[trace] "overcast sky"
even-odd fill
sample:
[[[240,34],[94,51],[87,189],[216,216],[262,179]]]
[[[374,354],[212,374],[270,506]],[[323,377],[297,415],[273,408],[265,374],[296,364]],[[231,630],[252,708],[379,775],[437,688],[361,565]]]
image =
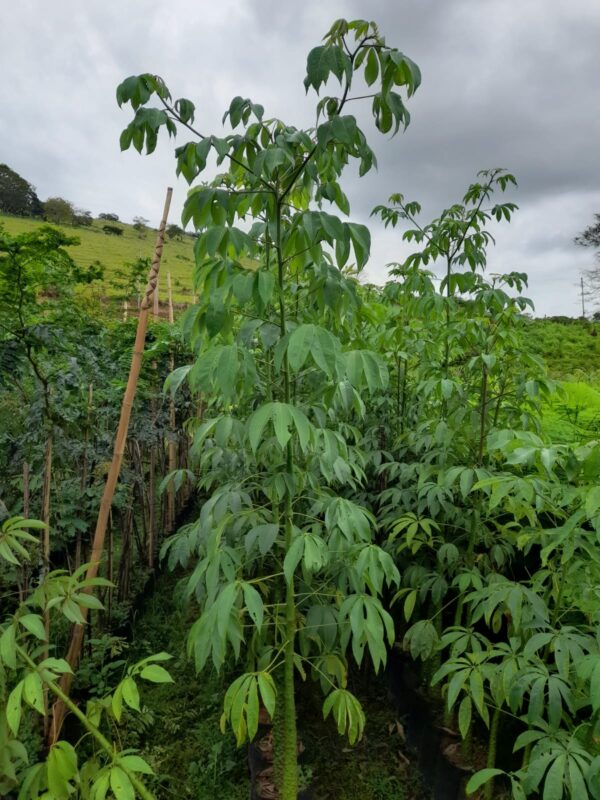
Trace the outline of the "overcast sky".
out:
[[[305,0],[296,3],[271,0],[124,0],[53,0],[50,6],[41,0],[4,1],[0,17],[0,162],[6,162],[36,186],[41,199],[59,195],[94,213],[115,212],[126,221],[139,214],[157,224],[166,186],[174,182],[173,143],[163,139],[154,155],[142,158],[133,150],[121,154],[117,138],[131,115],[115,105],[115,86],[126,76],[148,71],[162,75],[175,97],[184,96],[196,101],[198,126],[205,132],[220,133],[220,118],[234,95],[241,94],[265,105],[266,113],[300,126],[314,122],[314,93],[304,96],[305,57],[336,17],[376,19],[389,44],[397,46],[421,66],[424,83],[409,105],[413,120],[407,132],[392,139],[364,126],[379,163],[379,170],[360,180],[350,174],[345,183],[354,219],[367,222],[371,209],[395,191],[422,202],[424,221],[460,197],[479,169],[501,165],[516,173],[520,188],[511,196],[521,207],[512,225],[497,228],[497,246],[490,258],[490,271],[527,271],[537,314],[579,314],[577,283],[580,270],[594,265],[592,254],[571,241],[600,211],[600,0]],[[409,252],[397,231],[387,231],[372,219],[373,253],[365,277],[382,283],[388,262],[402,260]],[[187,187],[182,178],[175,182],[175,218],[179,215]]]

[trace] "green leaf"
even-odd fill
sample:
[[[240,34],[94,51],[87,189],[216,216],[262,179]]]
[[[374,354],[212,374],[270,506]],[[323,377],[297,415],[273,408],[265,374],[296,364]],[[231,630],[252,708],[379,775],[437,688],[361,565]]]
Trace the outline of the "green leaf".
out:
[[[590,696],[593,712],[596,713],[600,707],[600,658],[592,671],[590,682]]]
[[[58,798],[68,798],[72,791],[69,781],[77,776],[77,755],[72,745],[65,741],[59,741],[51,747],[47,760],[48,787],[53,794]]]
[[[134,679],[129,676],[122,681],[122,693],[123,699],[128,706],[133,709],[139,711],[140,709],[140,701],[138,689]]]
[[[6,716],[8,724],[15,737],[18,735],[21,717],[21,704],[24,686],[24,682],[22,679],[14,688],[9,695],[6,704]]]
[[[245,541],[246,552],[250,553],[255,543],[258,543],[259,552],[264,556],[271,550],[279,532],[279,526],[272,523],[257,526],[253,528],[246,534]]]
[[[6,666],[12,669],[16,669],[16,640],[15,629],[13,625],[11,625],[5,629],[0,637],[0,657]]]
[[[135,800],[135,792],[132,784],[126,773],[118,766],[113,766],[110,771],[110,786],[117,800]]]
[[[257,674],[258,685],[262,701],[271,719],[274,718],[276,703],[276,686],[274,680],[270,674],[265,672],[261,672]]]
[[[174,397],[177,391],[187,376],[193,365],[190,364],[179,367],[169,374],[166,379],[163,388],[165,393],[170,392],[171,396]]]
[[[407,595],[405,599],[403,612],[404,610],[405,621],[406,619],[407,623],[412,615],[416,602],[417,596],[417,590],[411,590]]]
[[[304,550],[304,536],[298,535],[294,540],[285,556],[283,569],[287,585],[290,585],[296,569],[302,558]]]
[[[41,617],[35,614],[27,614],[18,618],[20,623],[20,624],[40,640],[45,641],[46,639],[46,633],[43,621],[42,621]]]
[[[564,784],[564,775],[566,760],[566,755],[558,755],[553,762],[547,772],[544,783],[543,800],[562,800],[565,787]]]
[[[473,794],[482,786],[490,780],[505,773],[501,769],[491,768],[487,768],[478,771],[471,777],[467,784],[466,789],[466,794]]]
[[[263,601],[258,591],[249,583],[243,583],[243,588],[244,600],[248,613],[260,633],[262,627],[264,615],[264,606]]]
[[[321,85],[327,82],[331,72],[341,81],[344,75],[349,79],[352,69],[351,63],[349,58],[342,48],[336,45],[326,45],[313,48],[309,53],[307,59],[306,75],[304,83],[307,92],[311,85],[318,94]]]
[[[23,685],[23,697],[27,703],[41,714],[44,715],[44,709],[43,688],[41,679],[38,673],[29,673],[24,680]]]
[[[347,223],[350,236],[355,254],[357,267],[359,271],[364,267],[370,255],[371,239],[370,233],[367,227],[361,224],[355,223]]]
[[[119,757],[119,763],[126,769],[132,772],[137,772],[150,775],[154,774],[152,769],[143,758],[137,755],[127,755]]]
[[[174,681],[166,669],[156,664],[150,664],[143,669],[140,673],[141,678],[150,682],[157,683],[173,683]]]
[[[459,730],[463,739],[466,739],[470,728],[472,715],[472,704],[470,696],[464,696],[459,707],[458,718]]]
[[[366,60],[365,73],[365,80],[368,86],[371,86],[377,78],[379,73],[379,61],[375,48],[369,48],[368,54]]]
[[[314,324],[302,324],[295,329],[290,337],[287,350],[288,361],[290,368],[297,373],[304,365],[310,353],[315,364],[330,378],[337,374],[338,364],[341,348],[339,340],[328,331]]]
[[[342,735],[347,732],[350,744],[355,744],[362,736],[364,730],[365,718],[362,708],[358,700],[348,691],[344,689],[336,688],[326,698],[323,705],[323,715],[325,720],[332,711],[338,732]]]

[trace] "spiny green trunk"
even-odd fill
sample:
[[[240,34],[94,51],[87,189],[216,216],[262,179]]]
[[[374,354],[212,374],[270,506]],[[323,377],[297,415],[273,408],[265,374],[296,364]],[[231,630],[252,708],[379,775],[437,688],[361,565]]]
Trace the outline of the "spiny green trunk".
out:
[[[489,738],[489,742],[486,768],[494,768],[496,760],[497,740],[500,716],[500,709],[496,708],[493,714]],[[487,781],[484,792],[484,800],[493,800],[494,794],[494,779]]]
[[[298,786],[297,761],[297,739],[294,682],[294,659],[296,624],[295,581],[292,575],[285,588],[285,641],[283,676],[283,719],[282,724],[283,740],[282,779],[281,794],[282,800],[297,800]],[[286,333],[286,320],[284,290],[284,268],[282,256],[281,223],[281,205],[278,201],[276,212],[276,240],[278,275],[280,334],[283,339]],[[283,513],[283,521],[285,533],[285,549],[288,553],[292,543],[293,527],[293,519],[292,498],[288,490]],[[291,400],[291,392],[288,360],[286,354],[283,360],[284,394],[284,402],[289,404]],[[293,445],[291,441],[287,444],[286,457],[286,470],[289,476],[293,475],[294,462],[293,455]]]

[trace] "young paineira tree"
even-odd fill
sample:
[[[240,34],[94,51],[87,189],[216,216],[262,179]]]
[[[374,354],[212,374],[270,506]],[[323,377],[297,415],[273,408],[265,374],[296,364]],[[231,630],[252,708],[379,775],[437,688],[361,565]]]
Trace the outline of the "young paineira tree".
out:
[[[202,611],[190,634],[190,648],[200,669],[209,658],[220,669],[230,647],[238,658],[243,649],[248,668],[226,692],[223,724],[230,723],[240,743],[257,732],[260,699],[275,721],[277,783],[283,800],[295,800],[298,788],[295,677],[309,672],[319,679],[325,693],[324,714],[333,713],[340,731],[356,742],[365,722],[359,702],[346,688],[348,648],[360,664],[366,649],[376,669],[386,660],[386,639],[392,642],[394,624],[378,599],[385,583],[395,583],[399,575],[390,557],[374,543],[374,518],[354,500],[364,478],[364,459],[355,423],[365,409],[360,394],[375,393],[386,385],[387,371],[378,356],[359,347],[360,304],[354,280],[341,273],[352,251],[358,270],[366,263],[371,245],[368,229],[321,210],[327,201],[347,216],[350,207],[339,182],[346,165],[355,160],[362,176],[376,164],[374,154],[350,110],[359,101],[370,101],[376,127],[383,133],[395,133],[410,121],[399,87],[410,97],[421,82],[418,67],[398,50],[387,45],[374,22],[338,20],[308,57],[305,87],[318,92],[333,77],[341,84],[339,94],[318,101],[316,127],[304,130],[264,116],[264,107],[236,96],[224,117],[236,132],[222,138],[202,134],[194,125],[195,107],[188,99],[174,100],[162,79],[149,74],[128,78],[117,89],[118,104],[130,103],[136,115],[121,136],[121,148],[154,151],[159,130],[191,132],[192,139],[176,149],[177,170],[191,183],[206,170],[211,154],[226,171],[190,190],[183,212],[184,226],[191,220],[198,232],[195,279],[200,301],[187,323],[197,362],[174,376],[172,387],[186,375],[192,387],[210,396],[212,415],[196,431],[194,450],[200,462],[203,486],[210,494],[198,521],[173,539],[169,547],[172,561],[196,561],[190,584]]]

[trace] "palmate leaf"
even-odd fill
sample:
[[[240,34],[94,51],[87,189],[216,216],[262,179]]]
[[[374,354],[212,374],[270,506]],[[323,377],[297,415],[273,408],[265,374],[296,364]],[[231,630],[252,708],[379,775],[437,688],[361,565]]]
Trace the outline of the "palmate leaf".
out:
[[[45,523],[37,520],[31,520],[17,516],[5,520],[0,531],[0,558],[15,566],[21,566],[21,560],[28,561],[31,556],[24,545],[27,544],[37,545],[39,543],[37,538],[28,532],[28,529],[40,530],[46,527]]]
[[[65,741],[58,741],[51,748],[46,761],[48,787],[53,796],[57,798],[68,798],[72,793],[74,788],[70,782],[77,777],[78,773],[77,760],[77,755],[72,745]]]
[[[271,402],[265,404],[252,414],[247,423],[247,434],[250,445],[255,454],[258,449],[259,445],[263,439],[266,427],[270,424],[280,448],[283,450],[291,439],[294,432],[302,451],[306,452],[310,441],[314,439],[314,429],[305,414],[294,405],[278,402]]]
[[[259,710],[259,696],[272,719],[274,714],[276,702],[276,687],[272,677],[266,670],[256,673],[246,673],[238,677],[229,687],[225,695],[223,712],[220,723],[223,734],[229,722],[236,738],[237,745],[241,746],[247,739],[253,740],[258,730]]]
[[[357,698],[346,689],[336,688],[326,698],[323,705],[323,715],[325,720],[332,711],[339,735],[347,733],[350,744],[354,744],[362,738],[365,724],[365,715]]]
[[[394,626],[392,618],[382,605],[378,598],[365,594],[355,594],[347,596],[340,609],[339,616],[339,623],[342,627],[346,621],[350,624],[344,627],[342,635],[342,646],[346,648],[351,638],[354,658],[359,665],[362,661],[365,648],[368,648],[376,673],[381,665],[385,665],[387,658],[386,638],[389,645],[393,644],[394,636]]]
[[[194,656],[197,671],[202,670],[210,656],[217,671],[221,669],[225,661],[228,644],[232,647],[235,657],[239,657],[241,645],[244,637],[242,623],[238,608],[242,587],[239,581],[233,581],[220,590],[211,606],[203,611],[198,620],[193,624],[188,637],[188,653]]]
[[[371,393],[387,388],[389,376],[386,364],[378,354],[368,350],[355,350],[343,353],[346,377],[355,388],[360,390],[366,388]]]
[[[323,371],[328,377],[333,378],[339,371],[341,364],[341,345],[338,339],[325,329],[313,324],[302,324],[294,330],[289,339],[287,353],[289,365],[293,372],[298,372],[304,365],[310,355],[317,367]]]
[[[200,356],[188,374],[188,379],[192,390],[205,393],[213,392],[227,401],[234,401],[238,388],[255,386],[258,378],[252,353],[236,344],[229,345],[215,345]]]
[[[311,50],[307,58],[306,76],[304,82],[307,93],[311,85],[318,94],[321,85],[326,83],[331,73],[341,82],[344,74],[349,81],[352,73],[352,66],[349,57],[340,46],[334,45],[317,46]]]

